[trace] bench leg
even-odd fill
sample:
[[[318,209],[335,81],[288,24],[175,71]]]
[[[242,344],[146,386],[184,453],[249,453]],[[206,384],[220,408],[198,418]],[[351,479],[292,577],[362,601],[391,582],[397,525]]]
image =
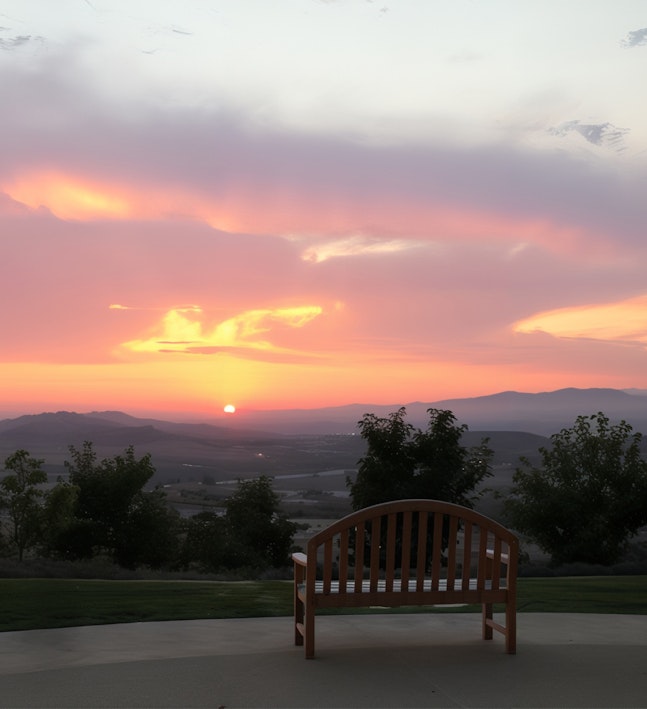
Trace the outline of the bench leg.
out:
[[[302,565],[295,563],[294,568],[293,600],[294,612],[294,642],[296,646],[303,646],[303,633],[304,605],[299,594],[299,589],[305,578],[305,571]]]
[[[296,646],[303,646],[305,643],[305,655],[306,659],[310,659],[314,657],[314,639],[315,619],[314,606],[303,602],[295,589],[294,604],[294,641]]]
[[[302,646],[304,642],[303,634],[302,632],[304,616],[304,604],[295,592],[294,603],[294,642],[296,646]]]
[[[508,602],[506,605],[506,631],[505,635],[506,647],[506,652],[509,654],[516,654],[516,602]]]
[[[488,640],[493,639],[493,630],[492,626],[487,621],[492,621],[493,617],[493,604],[489,603],[482,603],[482,627],[483,639]]]
[[[314,636],[315,628],[315,615],[313,606],[311,604],[305,608],[305,622],[304,626],[305,634],[305,659],[312,659],[314,656],[315,640]]]

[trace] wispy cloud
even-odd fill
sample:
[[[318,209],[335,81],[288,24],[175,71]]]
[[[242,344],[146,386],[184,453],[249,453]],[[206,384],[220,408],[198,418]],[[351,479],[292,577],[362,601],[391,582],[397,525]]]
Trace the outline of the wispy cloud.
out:
[[[393,240],[383,239],[358,234],[339,239],[322,237],[294,236],[290,234],[287,238],[296,242],[312,242],[302,252],[302,260],[314,263],[321,263],[330,259],[346,257],[393,254],[420,247],[419,241],[401,239]]]
[[[9,50],[14,49],[31,41],[32,37],[29,35],[21,35],[23,36],[18,36],[7,38],[0,37],[0,48],[5,50]]]
[[[628,128],[620,128],[608,122],[600,123],[583,123],[578,120],[572,120],[555,127],[548,129],[551,134],[562,137],[574,132],[582,136],[585,140],[593,145],[600,147],[605,147],[620,153],[626,150],[625,137],[630,131]]]

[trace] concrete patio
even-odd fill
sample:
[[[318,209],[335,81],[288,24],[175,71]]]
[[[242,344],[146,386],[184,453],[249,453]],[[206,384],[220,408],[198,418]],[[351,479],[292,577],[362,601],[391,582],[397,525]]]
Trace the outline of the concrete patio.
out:
[[[440,613],[427,615],[356,615],[317,617],[317,659],[305,661],[302,650],[292,644],[293,634],[291,618],[180,621],[99,626],[3,633],[0,637],[0,707],[14,707],[290,707],[647,707],[647,616],[568,614],[519,614],[518,655],[506,656],[500,634],[491,641],[481,640],[479,614]]]

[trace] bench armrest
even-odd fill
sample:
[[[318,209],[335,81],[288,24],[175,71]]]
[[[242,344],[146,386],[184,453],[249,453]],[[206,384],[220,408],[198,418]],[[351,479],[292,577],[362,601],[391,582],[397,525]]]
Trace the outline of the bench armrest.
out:
[[[292,554],[292,558],[295,564],[306,567],[307,565],[307,556],[303,553],[299,552]]]

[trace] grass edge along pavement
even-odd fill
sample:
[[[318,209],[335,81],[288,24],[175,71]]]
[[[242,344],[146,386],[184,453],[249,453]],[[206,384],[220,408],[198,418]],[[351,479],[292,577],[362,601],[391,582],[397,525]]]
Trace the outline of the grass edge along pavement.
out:
[[[0,631],[15,631],[103,624],[176,620],[284,616],[292,615],[292,581],[203,582],[199,581],[126,581],[74,579],[0,579]],[[622,576],[523,578],[518,579],[518,612],[550,612],[647,614],[647,575],[637,576]],[[354,613],[480,612],[480,606],[441,608],[423,607],[403,607],[395,609],[357,609]],[[338,612],[333,609],[322,614]]]

